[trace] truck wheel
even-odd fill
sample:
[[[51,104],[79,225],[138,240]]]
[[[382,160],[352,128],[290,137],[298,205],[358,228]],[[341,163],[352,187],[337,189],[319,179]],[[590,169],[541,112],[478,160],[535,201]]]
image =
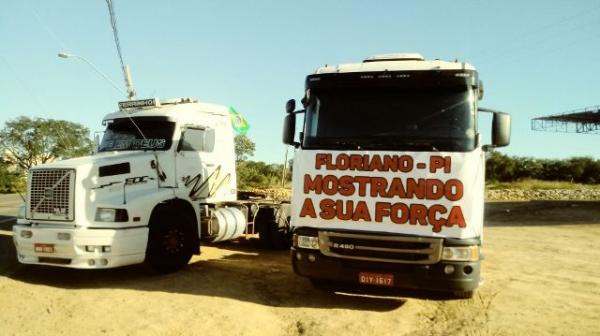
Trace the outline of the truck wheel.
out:
[[[152,216],[149,225],[149,232],[147,249],[145,262],[154,270],[160,273],[167,273],[176,271],[186,266],[194,252],[194,244],[195,240],[193,227],[194,221],[186,214],[173,208],[165,208],[160,210]]]
[[[453,294],[455,298],[462,299],[469,299],[473,297],[474,293],[474,291],[454,291]]]
[[[257,214],[254,219],[254,223],[259,234],[259,241],[262,248],[268,249],[272,248],[271,233],[272,229],[270,228],[275,225],[274,208],[260,208]]]
[[[289,249],[291,245],[291,238],[288,231],[285,227],[279,227],[277,222],[273,221],[269,226],[270,230],[269,235],[270,242],[271,244],[271,248],[279,250]]]

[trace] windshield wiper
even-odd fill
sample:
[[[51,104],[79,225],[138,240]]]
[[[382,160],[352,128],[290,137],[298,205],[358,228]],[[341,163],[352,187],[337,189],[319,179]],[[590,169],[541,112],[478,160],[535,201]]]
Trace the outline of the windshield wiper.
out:
[[[390,142],[391,143],[380,143],[366,144],[360,147],[363,149],[388,149],[401,150],[399,149],[406,150],[423,150],[439,152],[439,150],[433,143],[423,142],[398,142],[394,143]]]
[[[352,142],[344,140],[339,140],[337,141],[332,141],[330,144],[332,145],[339,146],[343,148],[355,147],[357,149],[361,149],[362,146],[356,142]]]
[[[406,145],[411,147],[415,149],[430,150],[437,152],[439,152],[439,151],[433,143],[423,142],[407,142],[402,145]]]
[[[418,120],[410,125],[415,127],[417,126],[422,122],[445,113],[452,110],[458,106],[463,104],[467,102],[467,100],[462,100],[460,101],[455,103],[447,107],[443,108],[436,112],[428,115]]]

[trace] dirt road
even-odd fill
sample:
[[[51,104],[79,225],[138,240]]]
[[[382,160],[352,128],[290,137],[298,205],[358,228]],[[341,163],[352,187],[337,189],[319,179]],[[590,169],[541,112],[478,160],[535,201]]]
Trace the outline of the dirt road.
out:
[[[141,334],[174,335],[186,334],[227,335],[534,335],[600,335],[600,236],[600,202],[500,202],[487,204],[483,273],[485,282],[472,300],[457,300],[435,293],[407,291],[379,292],[362,292],[352,288],[341,288],[337,294],[315,290],[307,280],[292,275],[288,253],[258,250],[255,240],[203,248],[202,256],[194,258],[186,270],[163,276],[150,275],[141,266],[102,271],[82,271],[54,268],[16,266],[8,223],[0,224],[0,335],[96,334]]]

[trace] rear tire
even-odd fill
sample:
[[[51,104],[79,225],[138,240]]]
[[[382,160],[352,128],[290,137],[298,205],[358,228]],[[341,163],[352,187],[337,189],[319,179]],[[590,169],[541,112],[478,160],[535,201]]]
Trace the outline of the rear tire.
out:
[[[454,297],[460,299],[469,299],[473,297],[474,295],[474,291],[454,291],[453,294]]]
[[[259,237],[260,246],[265,249],[272,249],[271,231],[272,223],[274,226],[275,218],[274,213],[274,209],[265,207],[258,210],[257,214],[254,219],[254,223],[258,231]]]
[[[197,237],[194,237],[195,233],[193,228],[194,222],[190,216],[179,210],[170,207],[168,208],[159,208],[153,214],[149,224],[149,231],[145,262],[154,270],[160,273],[168,273],[176,271],[186,266],[194,252]]]

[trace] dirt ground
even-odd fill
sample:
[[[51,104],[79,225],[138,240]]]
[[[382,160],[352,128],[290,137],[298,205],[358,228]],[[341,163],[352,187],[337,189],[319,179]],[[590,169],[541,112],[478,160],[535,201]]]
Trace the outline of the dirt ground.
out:
[[[317,290],[306,280],[292,274],[288,252],[259,250],[255,239],[233,243],[203,247],[203,255],[194,258],[185,270],[169,275],[151,275],[140,266],[98,271],[81,271],[47,267],[17,266],[10,232],[11,218],[0,216],[0,335],[104,334],[197,335],[528,335],[600,335],[600,202],[533,202],[495,202],[487,204],[483,270],[484,283],[472,300],[456,300],[440,293],[408,291],[371,291],[345,287],[334,293]],[[0,197],[0,213],[6,214],[14,209]]]

